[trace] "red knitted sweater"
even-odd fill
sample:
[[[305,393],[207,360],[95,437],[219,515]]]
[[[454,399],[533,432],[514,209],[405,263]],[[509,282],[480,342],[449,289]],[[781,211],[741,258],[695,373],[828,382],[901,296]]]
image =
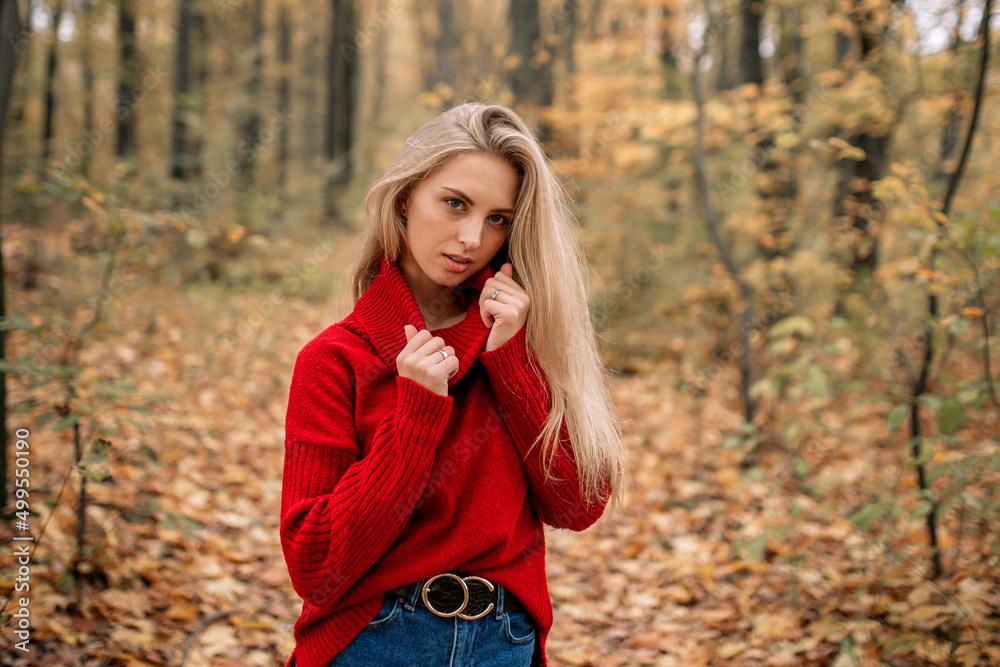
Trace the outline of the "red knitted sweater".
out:
[[[293,586],[304,602],[294,629],[296,666],[323,667],[356,636],[379,611],[387,590],[447,571],[485,577],[510,589],[535,619],[538,631],[533,666],[545,665],[545,642],[552,623],[552,608],[545,579],[543,522],[582,531],[603,513],[604,503],[583,504],[579,493],[577,472],[564,425],[550,480],[546,481],[538,447],[531,448],[548,411],[547,386],[530,367],[524,327],[505,345],[484,352],[489,332],[482,320],[477,299],[460,324],[433,331],[455,349],[460,365],[445,398],[396,373],[395,358],[405,345],[404,324],[427,327],[399,265],[383,257],[379,273],[347,318],[323,331],[300,351],[294,369],[287,412],[280,528],[280,540]],[[487,266],[464,284],[479,291],[493,272]]]

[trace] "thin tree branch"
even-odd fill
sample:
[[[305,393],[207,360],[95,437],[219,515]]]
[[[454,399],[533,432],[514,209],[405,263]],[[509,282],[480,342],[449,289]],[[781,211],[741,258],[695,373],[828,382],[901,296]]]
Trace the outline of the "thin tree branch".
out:
[[[944,573],[937,535],[936,518],[938,505],[929,489],[923,463],[919,462],[921,451],[920,405],[919,398],[928,390],[928,380],[935,353],[934,330],[938,321],[939,311],[938,296],[929,290],[928,301],[929,324],[924,327],[925,350],[919,375],[913,388],[911,402],[912,457],[917,460],[916,469],[919,487],[932,506],[926,517],[926,521],[932,555],[931,579],[937,579]],[[959,162],[950,179],[942,207],[942,213],[947,216],[970,152],[982,101],[989,56],[989,22],[993,0],[986,0],[980,32],[983,38],[980,74],[976,85],[973,112]],[[1000,409],[993,386],[989,355],[989,326],[980,279],[978,295],[984,312],[981,318],[986,333],[984,345],[984,369],[988,391],[995,405]],[[932,247],[929,260],[929,269],[934,270],[937,249]],[[938,225],[948,233],[947,227],[938,220]],[[972,262],[974,273],[979,281],[979,273]]]
[[[755,405],[750,395],[751,373],[751,360],[750,333],[753,327],[753,315],[752,290],[743,277],[739,268],[719,233],[717,213],[711,203],[705,165],[706,161],[704,145],[704,101],[701,91],[700,66],[709,49],[709,31],[706,29],[701,47],[694,59],[692,78],[693,95],[697,110],[696,122],[695,159],[696,180],[704,212],[707,231],[718,251],[726,269],[739,285],[741,296],[745,303],[741,321],[741,340],[742,348],[740,362],[741,381],[744,400],[744,418],[747,423],[752,423],[755,411]],[[706,3],[706,24],[711,25],[708,3]]]
[[[980,62],[980,70],[974,93],[974,106],[968,130],[957,167],[951,175],[941,210],[946,217],[949,213],[952,201],[967,163],[981,110],[989,61],[990,39],[989,21],[991,16],[992,0],[986,0],[979,32],[983,40]],[[991,367],[990,336],[989,314],[986,309],[984,290],[980,273],[975,263],[956,243],[955,246],[972,269],[977,282],[976,297],[979,307],[983,312],[980,319],[983,330],[983,345],[982,354],[986,389],[996,410],[1000,413],[1000,403],[995,390]],[[939,222],[939,226],[951,237],[950,230]],[[930,268],[933,270],[934,249],[932,248],[932,264]]]

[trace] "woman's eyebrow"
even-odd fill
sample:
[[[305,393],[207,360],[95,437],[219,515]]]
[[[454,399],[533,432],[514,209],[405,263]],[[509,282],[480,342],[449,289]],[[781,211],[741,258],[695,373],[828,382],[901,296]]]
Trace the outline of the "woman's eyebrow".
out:
[[[473,200],[460,190],[446,186],[442,186],[444,189],[448,190],[463,199],[467,201],[470,206],[474,206]],[[507,208],[495,208],[490,212],[513,214],[513,209]]]

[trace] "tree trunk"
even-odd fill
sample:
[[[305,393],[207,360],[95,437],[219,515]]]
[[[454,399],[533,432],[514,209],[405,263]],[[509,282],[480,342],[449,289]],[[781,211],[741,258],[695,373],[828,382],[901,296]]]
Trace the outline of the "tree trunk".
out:
[[[374,39],[374,66],[375,72],[372,95],[371,124],[377,125],[383,111],[385,91],[387,86],[387,66],[389,39],[389,31],[387,27],[378,32]]]
[[[290,109],[291,99],[291,31],[287,6],[282,5],[279,16],[278,27],[278,54],[281,65],[281,72],[278,90],[278,104],[283,113],[287,113]],[[284,201],[289,164],[290,142],[290,136],[288,124],[283,124],[279,130],[278,141],[278,147],[277,184],[279,197]],[[278,209],[284,210],[284,205]]]
[[[243,107],[241,111],[242,121],[238,124],[240,131],[236,148],[236,160],[239,166],[238,183],[242,194],[237,198],[240,218],[246,221],[251,213],[251,200],[257,164],[256,157],[259,151],[261,117],[257,102],[260,96],[263,73],[263,0],[253,0],[249,42],[249,47],[253,55],[250,74],[247,81]]]
[[[677,99],[683,96],[685,87],[684,76],[680,69],[676,56],[677,46],[674,40],[674,26],[677,19],[677,13],[673,2],[667,2],[664,7],[664,14],[661,22],[660,37],[660,59],[664,69],[665,94],[668,99]]]
[[[707,36],[699,54],[696,55],[691,76],[693,96],[697,112],[695,123],[695,149],[694,164],[697,189],[703,209],[706,229],[717,250],[726,270],[739,287],[742,301],[746,304],[741,319],[741,353],[740,358],[741,392],[744,402],[744,419],[747,424],[752,424],[756,411],[756,402],[750,394],[750,388],[752,384],[752,353],[750,334],[754,328],[753,299],[753,289],[744,278],[728,246],[721,237],[717,212],[712,204],[709,192],[704,141],[704,100],[701,87],[701,62],[708,52]]]
[[[741,19],[742,23],[739,60],[741,81],[742,84],[752,83],[760,86],[763,82],[763,66],[760,51],[760,26],[764,10],[763,0],[741,0]]]
[[[171,176],[176,179],[183,180],[190,170],[187,149],[189,138],[188,116],[190,112],[191,74],[191,37],[194,20],[194,0],[178,0],[178,16],[177,39],[175,47],[175,74],[174,103],[172,117],[172,126],[173,132],[171,158]]]
[[[58,51],[59,44],[58,31],[62,16],[61,0],[54,0],[56,4],[52,17],[52,43],[47,57],[44,90],[44,103],[40,169],[39,180],[44,180],[45,172],[50,155],[54,109],[55,105],[54,98],[55,79],[58,63]]]
[[[91,14],[92,6],[90,0],[80,0],[78,4],[79,13],[76,18],[80,36],[80,54],[82,89],[82,119],[81,136],[86,137],[92,136],[93,92],[93,73],[90,61],[90,52]],[[88,140],[89,150],[82,154],[79,166],[79,173],[86,178],[89,172],[90,163],[95,145]]]
[[[598,29],[599,19],[603,4],[602,0],[592,0],[588,3],[590,7],[589,19],[587,23],[587,39],[594,39],[598,33]]]
[[[204,93],[208,70],[206,49],[207,39],[207,20],[196,0],[178,0],[178,23],[175,59],[175,89],[172,121],[173,135],[172,140],[171,177],[181,180],[195,178],[202,174],[203,164],[201,152],[202,137],[194,129],[191,119],[198,114],[204,114]]]
[[[134,91],[141,86],[141,67],[136,46],[135,21],[135,8],[133,0],[119,0],[118,8],[119,14],[119,38],[120,44],[118,98],[116,108],[118,121],[117,132],[116,155],[120,158],[126,157],[136,149],[135,140],[135,112],[133,102]]]
[[[7,126],[6,115],[13,90],[13,79],[19,53],[27,45],[26,38],[22,31],[17,0],[0,0],[0,62],[0,154],[2,154],[4,132]],[[2,290],[0,290],[0,303],[2,303]],[[0,282],[4,274],[0,271]]]
[[[519,56],[518,64],[510,72],[511,90],[517,103],[535,107],[549,106],[552,102],[552,90],[551,59],[546,51],[541,29],[539,0],[511,0],[509,10],[511,33],[509,52]]]
[[[578,10],[579,0],[563,0],[561,8],[558,12],[554,25],[556,31],[562,34],[560,42],[566,74],[571,76],[575,71],[574,47],[578,29]]]
[[[878,238],[873,234],[872,226],[876,221],[879,206],[871,188],[874,182],[881,179],[891,131],[887,130],[883,133],[857,132],[848,139],[850,144],[864,151],[864,157],[859,160],[844,158],[839,161],[840,179],[834,216],[849,221],[853,235],[851,268],[856,289],[866,290],[863,283],[875,275],[879,260]],[[858,33],[860,63],[866,62],[881,45],[883,27],[877,24],[877,18],[871,10],[863,8],[856,0],[854,18]],[[845,48],[840,55],[848,59],[853,50]]]
[[[734,84],[732,73],[731,38],[731,29],[729,21],[721,21],[716,24],[709,23],[708,26],[716,26],[714,33],[710,31],[705,34],[704,39],[711,39],[713,35],[717,37],[719,65],[716,74],[715,86],[718,91],[730,90]]]
[[[4,144],[3,137],[6,126],[6,115],[13,87],[13,79],[20,42],[20,39],[0,39],[0,191],[3,185],[2,174],[2,148]],[[7,448],[8,440],[6,398],[6,373],[0,368],[0,497],[0,511],[6,512],[8,471]],[[16,0],[0,0],[0,36],[22,35],[20,19]],[[5,287],[5,275],[2,248],[0,248],[0,318],[6,317]],[[0,328],[0,359],[6,360],[6,330]],[[0,244],[4,235],[0,234]]]
[[[314,85],[306,85],[304,97],[305,114],[303,124],[303,129],[307,137],[317,137],[321,132],[319,125],[318,94]],[[305,67],[305,81],[314,83],[320,79],[320,60],[319,55],[321,47],[319,36],[313,35],[310,40]],[[303,142],[303,149],[302,162],[313,168],[322,146],[318,141],[308,140]]]
[[[801,33],[802,26],[799,8],[793,4],[781,8],[780,21],[780,39],[778,52],[779,58],[779,70],[783,81],[793,97],[793,101],[797,104],[802,104],[805,99],[805,93],[806,87],[802,69],[803,51],[803,41]]]
[[[338,217],[335,200],[340,188],[349,182],[352,174],[351,153],[353,134],[353,120],[355,105],[355,82],[358,59],[358,53],[341,45],[353,45],[355,20],[354,0],[333,0],[332,5],[333,14],[331,35],[328,49],[327,76],[328,85],[327,96],[327,118],[325,138],[325,156],[328,162],[328,172],[326,186],[326,216],[332,221]]]
[[[454,14],[453,3],[449,0],[438,0],[438,31],[435,49],[437,56],[437,83],[442,83],[452,88],[455,86],[455,41],[453,25]]]
[[[436,82],[438,74],[438,55],[436,51],[426,47],[418,49],[417,57],[417,65],[420,72],[422,90],[431,90]],[[414,20],[416,27],[418,43],[423,46],[431,44],[436,38],[435,27],[432,18],[434,14],[424,11],[417,11]]]

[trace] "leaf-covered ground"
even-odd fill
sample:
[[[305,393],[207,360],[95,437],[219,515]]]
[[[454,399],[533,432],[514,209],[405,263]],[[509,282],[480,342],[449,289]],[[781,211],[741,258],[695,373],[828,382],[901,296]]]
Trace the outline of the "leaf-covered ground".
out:
[[[725,441],[741,422],[734,367],[715,374],[705,393],[677,391],[682,371],[674,362],[640,365],[640,373],[613,380],[613,392],[624,422],[635,478],[627,515],[605,518],[586,532],[550,531],[548,565],[555,620],[548,651],[553,665],[983,665],[1000,663],[1000,578],[983,545],[970,538],[958,544],[946,524],[943,536],[947,576],[929,583],[921,520],[897,520],[890,538],[879,521],[864,532],[847,519],[879,489],[904,495],[913,489],[913,470],[900,464],[900,441],[885,430],[885,407],[855,395],[836,399],[803,419],[824,422],[795,454],[764,445],[756,465],[747,465],[746,450]],[[78,476],[73,473],[30,563],[31,656],[13,650],[10,628],[4,632],[0,664],[266,666],[282,664],[293,648],[292,627],[301,606],[286,574],[277,533],[287,384],[298,349],[343,314],[323,300],[303,301],[286,282],[272,290],[237,295],[213,288],[184,290],[133,283],[117,294],[108,312],[109,328],[85,345],[77,405],[89,407],[112,446],[109,463],[113,484],[88,484],[86,574],[76,583],[70,575],[75,547]],[[10,428],[31,430],[32,534],[37,537],[73,461],[72,430],[35,426],[56,400],[50,389],[28,396],[15,378],[9,404],[28,409],[11,416]],[[30,318],[44,308],[30,291],[17,297],[12,310]],[[18,330],[9,343],[20,355],[30,354],[39,341]],[[3,592],[14,584],[16,562],[4,555]],[[992,452],[996,444],[984,435],[976,446]],[[99,435],[82,420],[85,443]],[[10,544],[11,522],[5,522],[3,540]],[[119,384],[135,386],[135,393],[116,391]]]

